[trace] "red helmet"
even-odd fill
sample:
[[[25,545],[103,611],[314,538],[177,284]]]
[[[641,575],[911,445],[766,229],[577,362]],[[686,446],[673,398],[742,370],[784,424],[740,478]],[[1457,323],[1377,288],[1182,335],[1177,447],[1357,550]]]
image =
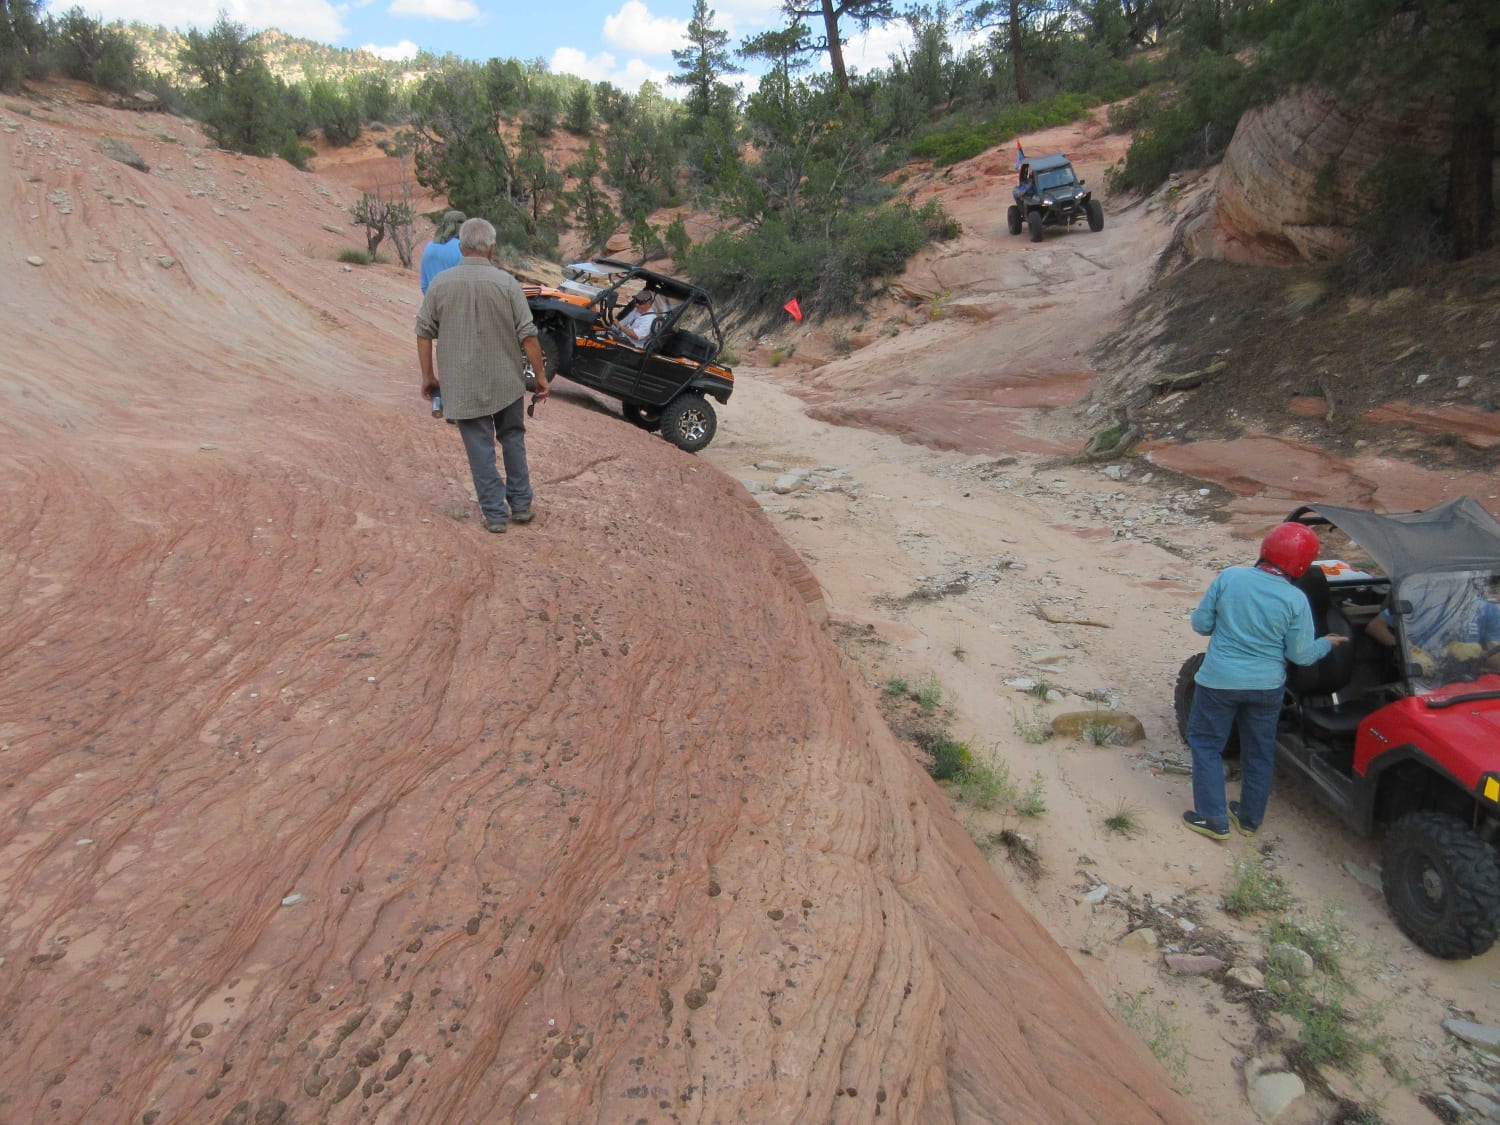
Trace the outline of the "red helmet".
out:
[[[1266,535],[1260,546],[1260,558],[1283,572],[1291,579],[1298,579],[1306,572],[1321,548],[1317,535],[1308,527],[1300,523],[1286,522],[1277,526]]]

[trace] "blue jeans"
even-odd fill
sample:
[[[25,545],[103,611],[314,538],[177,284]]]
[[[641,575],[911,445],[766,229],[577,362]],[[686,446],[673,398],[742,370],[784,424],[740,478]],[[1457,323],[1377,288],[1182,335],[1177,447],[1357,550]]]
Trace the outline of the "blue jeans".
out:
[[[459,420],[457,424],[463,439],[479,505],[488,523],[506,524],[512,512],[523,512],[531,507],[533,499],[525,448],[524,395],[492,416]],[[496,444],[497,436],[504,469],[504,480],[499,476],[496,460]]]
[[[1238,729],[1241,749],[1241,820],[1257,826],[1262,822],[1272,787],[1276,749],[1275,735],[1284,692],[1282,687],[1266,690],[1218,689],[1196,684],[1187,727],[1187,739],[1192,755],[1194,810],[1217,830],[1228,831],[1228,821],[1222,753],[1232,730]]]

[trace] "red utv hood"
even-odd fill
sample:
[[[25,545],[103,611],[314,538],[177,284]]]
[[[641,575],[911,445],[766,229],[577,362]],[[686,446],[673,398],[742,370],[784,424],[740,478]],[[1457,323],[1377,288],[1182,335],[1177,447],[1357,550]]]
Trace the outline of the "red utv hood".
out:
[[[1473,790],[1486,772],[1500,772],[1500,698],[1464,698],[1485,692],[1500,692],[1500,676],[1486,675],[1471,683],[1450,685],[1429,695],[1403,699],[1382,708],[1362,723],[1358,741],[1355,769],[1363,775],[1375,757],[1399,747],[1414,747],[1467,789]],[[1431,707],[1428,703],[1450,699],[1456,701],[1445,707]]]

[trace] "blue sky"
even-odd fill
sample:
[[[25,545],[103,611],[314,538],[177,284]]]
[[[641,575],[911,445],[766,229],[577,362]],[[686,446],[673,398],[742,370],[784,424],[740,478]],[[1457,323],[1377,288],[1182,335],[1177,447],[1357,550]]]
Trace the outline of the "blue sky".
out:
[[[554,72],[567,72],[635,91],[647,78],[660,84],[676,70],[670,50],[681,45],[694,0],[298,0],[225,0],[220,4],[198,0],[94,0],[83,5],[88,14],[110,21],[121,19],[183,30],[212,25],[221,6],[233,19],[255,30],[270,28],[335,46],[368,48],[387,58],[410,57],[418,48],[482,61],[491,57],[542,58]],[[732,47],[748,36],[783,23],[780,0],[710,0],[715,26],[730,33]],[[882,66],[903,39],[900,28],[893,26],[854,36],[844,50],[852,71]],[[56,13],[72,5],[70,0],[53,0],[48,8]]]

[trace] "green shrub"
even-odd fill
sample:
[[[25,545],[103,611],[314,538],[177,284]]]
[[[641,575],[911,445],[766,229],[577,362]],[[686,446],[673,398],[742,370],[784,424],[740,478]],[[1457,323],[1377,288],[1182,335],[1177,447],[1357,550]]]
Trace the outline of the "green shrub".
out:
[[[19,88],[24,80],[38,72],[44,65],[43,55],[47,44],[47,29],[41,18],[42,0],[11,0],[0,11],[0,89],[12,90]]]
[[[963,771],[954,778],[953,792],[958,801],[981,809],[993,809],[1015,800],[1018,788],[1011,779],[1009,763],[997,760],[994,765],[983,762],[973,762]]]
[[[913,155],[932,159],[939,167],[957,163],[1025,134],[1076,121],[1087,115],[1097,99],[1082,93],[1061,93],[1027,105],[1009,106],[985,121],[946,124],[935,129],[913,142],[910,148]]]
[[[1382,293],[1397,285],[1409,284],[1413,274],[1430,261],[1446,256],[1450,249],[1442,228],[1442,179],[1432,177],[1432,158],[1413,148],[1400,145],[1386,153],[1361,178],[1357,186],[1358,195],[1369,207],[1356,221],[1354,244],[1343,265],[1344,281],[1357,292]]]
[[[967,744],[953,741],[947,738],[938,738],[931,750],[932,759],[928,771],[934,779],[941,781],[952,780],[970,771],[974,764],[972,754]]]
[[[1315,970],[1311,978],[1284,977],[1273,970],[1267,977],[1271,995],[1277,998],[1276,1010],[1293,1018],[1298,1025],[1295,1063],[1305,1074],[1329,1065],[1356,1075],[1367,1057],[1383,1052],[1389,1038],[1380,1031],[1385,1013],[1380,1006],[1360,1005],[1353,982],[1367,975],[1373,955],[1370,951],[1352,951],[1359,963],[1358,971],[1345,973],[1343,958],[1351,954],[1349,932],[1330,906],[1315,923],[1287,916],[1275,920],[1268,929],[1268,941],[1289,943],[1311,955]]]
[[[942,700],[943,694],[941,686],[934,677],[929,676],[914,688],[911,694],[924,714],[931,714],[936,711]]]
[[[799,225],[772,215],[755,228],[717,234],[687,250],[682,268],[699,284],[713,292],[721,306],[734,311],[740,318],[766,320],[785,316],[781,309],[790,296],[797,296],[805,315],[812,317],[854,312],[875,290],[877,280],[901,272],[909,258],[931,242],[955,237],[957,225],[934,200],[921,208],[901,204],[864,211],[845,210],[823,221]]]
[[[1277,913],[1290,909],[1294,901],[1291,889],[1285,878],[1270,868],[1262,856],[1256,855],[1236,857],[1223,900],[1223,909],[1234,918],[1256,913]]]
[[[1167,1069],[1179,1086],[1186,1088],[1189,1038],[1185,1028],[1164,1016],[1159,1003],[1146,1004],[1149,991],[1133,994],[1116,994],[1115,1000],[1116,1007],[1125,1023],[1139,1034],[1153,1054]]]
[[[1266,95],[1265,79],[1234,57],[1205,51],[1186,62],[1174,99],[1142,94],[1132,103],[1136,132],[1122,168],[1110,175],[1110,187],[1149,192],[1161,185],[1174,170],[1210,164],[1222,155],[1244,111]]]
[[[1014,725],[1017,734],[1028,744],[1038,744],[1052,738],[1051,722],[1039,708],[1029,708],[1024,710],[1017,710],[1014,715]]]
[[[65,76],[120,93],[130,90],[136,81],[137,48],[121,23],[106,24],[85,14],[81,8],[74,7],[49,21],[50,50],[56,68]]]
[[[1027,817],[1034,817],[1039,816],[1047,811],[1047,806],[1045,798],[1045,782],[1042,774],[1038,772],[1033,775],[1031,783],[1025,793],[1016,803],[1016,811],[1021,815]]]
[[[1105,818],[1104,825],[1107,832],[1131,838],[1137,835],[1142,829],[1139,810],[1122,802],[1117,807],[1115,812]]]
[[[367,265],[371,263],[372,258],[368,250],[352,247],[345,247],[338,253],[338,261],[351,264]]]

